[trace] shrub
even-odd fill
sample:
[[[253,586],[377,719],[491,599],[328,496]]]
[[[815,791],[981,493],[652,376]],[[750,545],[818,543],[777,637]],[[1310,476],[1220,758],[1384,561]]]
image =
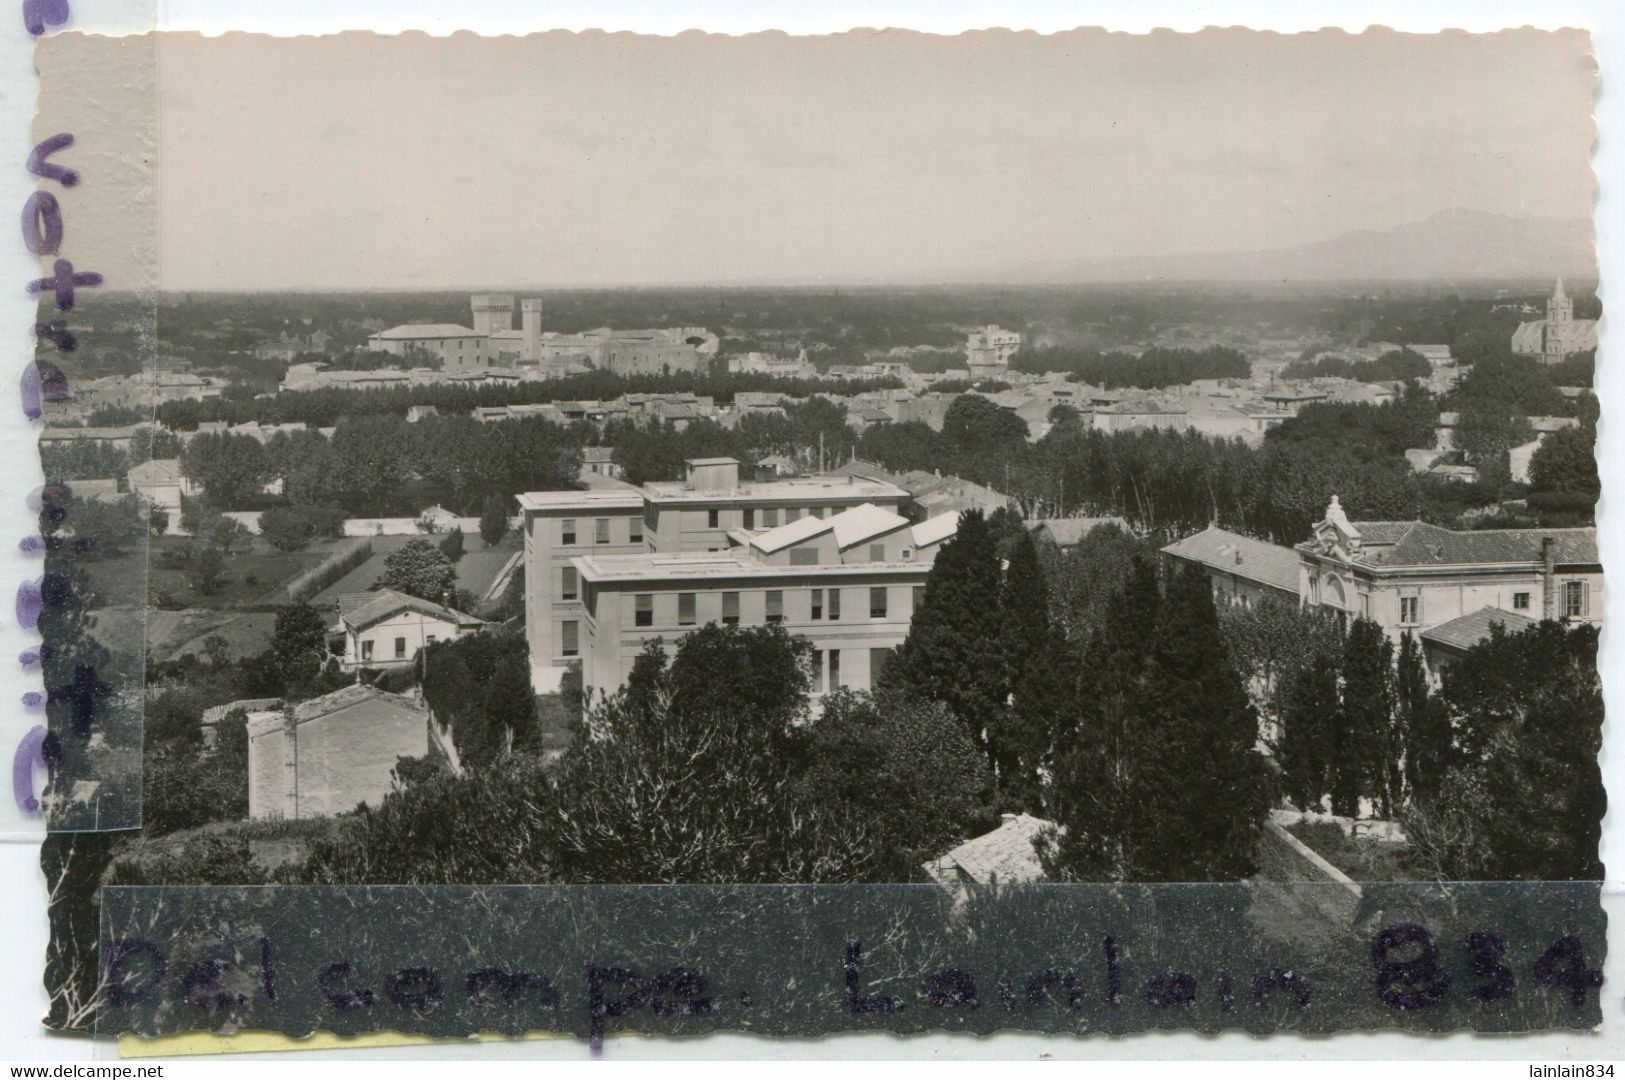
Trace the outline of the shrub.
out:
[[[285,588],[290,600],[304,599],[322,590],[368,559],[372,554],[372,544],[369,539],[358,538],[334,552],[317,565],[292,579]]]
[[[509,528],[506,500],[493,495],[487,497],[483,505],[479,523],[480,536],[487,546],[494,546],[503,539]]]
[[[458,561],[464,553],[465,540],[464,535],[460,528],[454,528],[446,534],[439,544],[440,551],[454,563]]]
[[[297,550],[318,537],[339,535],[342,531],[343,512],[337,508],[306,505],[274,507],[264,512],[260,521],[261,535],[277,549],[288,551]]]

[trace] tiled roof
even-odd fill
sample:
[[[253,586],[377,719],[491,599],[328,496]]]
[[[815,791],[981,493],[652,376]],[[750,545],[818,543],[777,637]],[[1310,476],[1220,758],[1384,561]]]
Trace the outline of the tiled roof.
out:
[[[1129,527],[1126,521],[1120,517],[1111,516],[1107,517],[1079,517],[1055,519],[1041,519],[1030,523],[1029,528],[1035,532],[1041,528],[1060,546],[1075,546],[1097,526],[1109,524],[1118,526],[1126,531]]]
[[[1491,626],[1501,623],[1508,633],[1516,633],[1535,624],[1535,620],[1521,614],[1487,606],[1478,610],[1424,630],[1420,636],[1426,641],[1462,650],[1468,649],[1491,636]]]
[[[959,516],[958,511],[948,511],[930,518],[914,526],[912,530],[913,539],[917,547],[927,546],[947,539],[956,533]]]
[[[141,483],[156,484],[178,483],[181,478],[180,463],[178,459],[152,459],[129,468],[127,476],[132,484]]]
[[[294,723],[302,723],[357,705],[374,702],[381,706],[416,712],[424,712],[425,706],[415,699],[386,692],[365,684],[352,684],[324,696],[297,704],[293,709]]]
[[[843,549],[909,525],[908,520],[895,512],[866,503],[830,517],[828,521],[834,530],[838,547]]]
[[[753,546],[766,553],[771,553],[821,534],[833,527],[834,518],[826,519],[810,516],[805,516],[793,521],[762,532],[750,541]]]
[[[1422,566],[1511,563],[1536,563],[1542,560],[1542,540],[1549,536],[1555,541],[1554,560],[1561,565],[1590,565],[1600,563],[1594,528],[1454,531],[1420,521],[1408,522],[1352,522],[1366,545],[1360,561],[1372,566]]]
[[[341,595],[338,599],[341,622],[353,630],[360,630],[402,611],[411,610],[457,625],[479,624],[482,620],[433,602],[388,589],[383,589],[370,593]]]
[[[1299,555],[1295,550],[1244,536],[1211,525],[1205,530],[1162,548],[1164,553],[1202,563],[1207,566],[1275,588],[1295,594],[1299,588]]]
[[[1027,814],[1017,814],[1009,817],[995,830],[961,844],[925,867],[930,875],[945,884],[957,884],[961,875],[975,883],[1009,883],[1041,881],[1044,873],[1032,843],[1044,828],[1053,827],[1053,823]]]
[[[206,709],[202,714],[200,723],[204,726],[213,726],[218,724],[233,712],[240,710],[245,713],[260,712],[282,708],[282,698],[260,698],[258,699],[243,699]]]
[[[437,338],[468,337],[485,337],[473,330],[456,324],[405,324],[381,331],[371,336],[387,340],[407,340]]]

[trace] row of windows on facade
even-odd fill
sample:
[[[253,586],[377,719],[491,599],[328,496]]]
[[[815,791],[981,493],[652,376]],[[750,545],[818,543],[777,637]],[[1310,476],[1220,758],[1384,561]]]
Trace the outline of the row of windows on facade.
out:
[[[395,659],[405,659],[407,655],[407,638],[398,636],[393,639],[393,655]],[[375,642],[371,640],[363,640],[361,644],[361,659],[364,661],[373,659]],[[426,637],[426,644],[433,645],[437,640],[437,635],[429,633]]]
[[[1569,580],[1563,582],[1562,616],[1571,619],[1583,619],[1589,616],[1589,590],[1584,580]],[[1399,596],[1399,625],[1419,625],[1423,622],[1422,597],[1419,593]],[[1519,612],[1530,611],[1532,594],[1526,590],[1512,593],[1512,610]],[[1370,594],[1361,593],[1360,600],[1362,614],[1369,615]],[[1224,592],[1222,584],[1215,582],[1216,592]]]
[[[838,512],[836,507],[786,508],[781,512],[778,508],[759,508],[747,507],[742,510],[742,527],[747,530],[762,529],[770,529],[799,520],[803,516],[827,518]],[[560,546],[573,546],[581,543],[577,519],[560,519]],[[611,518],[595,518],[593,522],[594,544],[611,544],[610,528]],[[628,542],[639,543],[643,541],[646,522],[641,518],[628,516],[629,530]],[[706,510],[708,529],[722,529],[720,508]]]
[[[1585,582],[1578,579],[1562,582],[1563,588],[1562,617],[1573,619],[1583,619],[1589,616],[1589,591]],[[1400,624],[1405,625],[1419,625],[1423,622],[1422,599],[1420,595],[1400,596]],[[1527,591],[1513,592],[1512,609],[1518,612],[1530,611],[1532,594]]]
[[[809,621],[839,620],[841,616],[841,590],[837,588],[809,590]],[[635,594],[634,611],[634,625],[639,626],[653,626],[654,593]],[[784,617],[784,590],[765,590],[766,621],[770,623],[782,622]],[[561,569],[560,600],[571,601],[578,599],[580,594],[578,573],[573,566]],[[888,615],[887,586],[869,587],[869,609],[871,618],[883,619]],[[678,593],[678,625],[693,625],[695,620],[696,592]],[[739,620],[740,592],[727,590],[723,594],[723,623],[735,626]],[[913,586],[916,610],[924,586]]]
[[[814,691],[822,693],[850,684],[843,683],[841,677],[841,657],[843,650],[813,650],[811,654],[811,675]],[[580,649],[579,621],[567,620],[561,623],[561,654],[566,657],[578,657]],[[888,648],[870,648],[870,685],[877,681],[881,672],[894,652]]]
[[[810,589],[808,596],[808,621],[841,621],[841,589]],[[567,657],[579,655],[580,639],[579,620],[561,620],[560,625],[560,654]],[[785,622],[784,590],[766,590],[765,595],[765,622],[771,626]],[[697,593],[678,593],[677,598],[677,626],[697,626]],[[634,626],[651,628],[654,624],[654,594],[634,594]],[[870,619],[887,619],[889,612],[888,588],[869,587],[868,615]],[[722,592],[721,623],[734,627],[740,623],[740,592]],[[912,593],[915,610],[919,605],[924,587],[915,586]]]
[[[577,519],[562,519],[560,524],[561,530],[560,546],[572,546],[578,543]],[[594,522],[594,544],[611,544],[610,528],[611,518],[596,518]],[[627,517],[629,531],[628,543],[640,543],[644,540],[643,522],[640,517]]]

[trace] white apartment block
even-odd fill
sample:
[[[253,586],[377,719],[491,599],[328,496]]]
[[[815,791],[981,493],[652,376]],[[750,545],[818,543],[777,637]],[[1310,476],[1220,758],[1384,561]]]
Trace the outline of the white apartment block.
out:
[[[685,480],[606,490],[525,493],[519,497],[525,528],[526,618],[533,686],[539,692],[555,692],[569,664],[580,664],[587,687],[608,692],[620,686],[644,640],[660,635],[670,642],[706,622],[764,625],[773,622],[811,638],[821,653],[823,685],[828,685],[832,650],[837,685],[869,686],[870,649],[892,649],[906,636],[915,587],[922,586],[938,546],[953,533],[958,517],[949,514],[914,527],[896,512],[909,496],[900,486],[863,477],[835,476],[745,481],[734,458],[690,459]]]

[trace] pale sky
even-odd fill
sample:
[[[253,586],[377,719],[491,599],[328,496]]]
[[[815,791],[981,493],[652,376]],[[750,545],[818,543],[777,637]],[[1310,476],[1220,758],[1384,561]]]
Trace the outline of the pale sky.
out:
[[[1354,229],[1386,229],[1450,208],[1579,219],[1591,215],[1594,66],[1583,33],[1280,35],[1235,31],[1137,36],[1086,31],[1054,36],[992,32],[945,38],[900,31],[819,38],[563,34],[517,38],[169,36],[160,42],[161,283],[167,289],[507,287],[807,281],[920,281],[1043,260],[1256,249],[1326,239]]]

